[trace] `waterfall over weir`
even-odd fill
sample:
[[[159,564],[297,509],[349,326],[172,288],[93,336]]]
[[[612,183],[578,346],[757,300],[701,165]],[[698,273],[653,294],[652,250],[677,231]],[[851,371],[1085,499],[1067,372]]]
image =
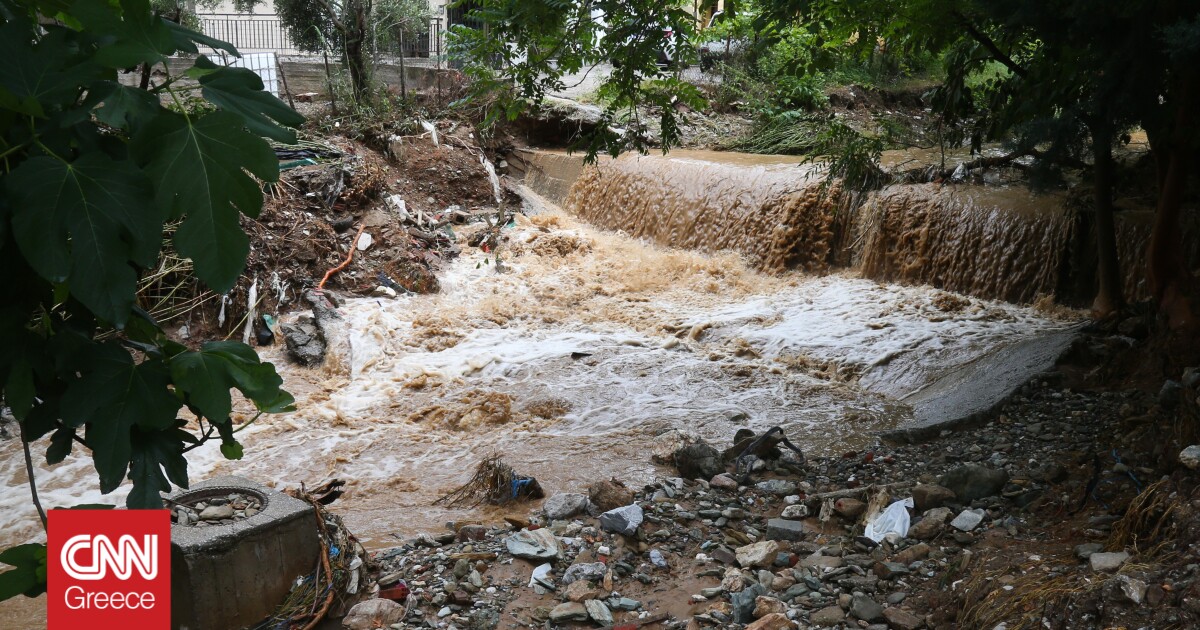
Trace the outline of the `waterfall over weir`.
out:
[[[1027,304],[1047,295],[1067,304],[1086,305],[1093,292],[1095,260],[1090,216],[1068,206],[1063,194],[1034,194],[1021,185],[897,184],[852,201],[835,186],[822,188],[823,175],[811,165],[799,165],[799,158],[682,150],[663,155],[626,155],[583,168],[580,158],[549,152],[522,152],[527,184],[585,221],[664,245],[708,252],[735,251],[756,267],[769,272],[797,269],[813,272],[848,266],[875,280],[921,284],[980,297]],[[1149,233],[1147,212],[1127,211],[1118,213],[1121,266],[1126,278],[1126,293],[1135,299],[1145,297],[1142,263]]]

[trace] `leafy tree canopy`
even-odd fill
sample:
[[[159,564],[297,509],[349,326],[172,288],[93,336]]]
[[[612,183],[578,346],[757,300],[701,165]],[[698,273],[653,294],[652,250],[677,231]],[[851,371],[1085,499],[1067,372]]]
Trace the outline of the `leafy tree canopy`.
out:
[[[528,107],[539,104],[547,94],[566,89],[569,76],[591,70],[599,64],[613,64],[612,72],[600,78],[598,94],[605,106],[598,131],[582,139],[581,147],[592,157],[606,151],[614,155],[627,147],[644,150],[649,143],[645,128],[639,120],[639,106],[656,107],[659,117],[663,150],[679,142],[676,102],[696,107],[703,103],[696,88],[659,65],[666,57],[675,65],[694,62],[693,38],[695,18],[676,3],[651,0],[484,0],[472,3],[469,15],[480,27],[457,26],[451,31],[452,51],[464,59],[464,72],[471,80],[471,99],[488,104],[485,127],[503,118],[514,119]]]

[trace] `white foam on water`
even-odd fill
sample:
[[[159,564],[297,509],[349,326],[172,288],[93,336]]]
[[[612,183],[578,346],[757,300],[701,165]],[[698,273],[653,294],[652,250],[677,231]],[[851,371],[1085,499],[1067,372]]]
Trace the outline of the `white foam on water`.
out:
[[[616,475],[636,485],[656,474],[648,458],[656,435],[672,429],[687,430],[724,445],[738,428],[781,427],[809,452],[824,453],[867,445],[875,432],[903,422],[911,411],[895,400],[949,369],[1032,335],[1066,325],[1026,308],[947,294],[930,288],[882,284],[845,274],[817,277],[760,275],[733,256],[667,250],[589,228],[559,214],[519,219],[500,252],[508,272],[500,273],[472,248],[439,272],[442,292],[394,299],[352,298],[341,307],[346,342],[321,370],[287,366],[279,349],[267,351],[298,400],[296,412],[263,418],[241,435],[247,459],[223,463],[215,446],[189,454],[191,478],[235,473],[278,487],[316,484],[335,476],[348,481],[347,494],[335,505],[357,533],[385,544],[387,532],[431,529],[470,513],[429,506],[433,499],[464,480],[483,457],[497,451],[519,471],[537,476],[548,490],[578,490],[596,478]],[[17,443],[0,443],[0,525],[10,542],[37,535]],[[38,477],[49,505],[122,500],[124,490],[101,498],[88,458],[76,456],[56,467],[40,467]]]

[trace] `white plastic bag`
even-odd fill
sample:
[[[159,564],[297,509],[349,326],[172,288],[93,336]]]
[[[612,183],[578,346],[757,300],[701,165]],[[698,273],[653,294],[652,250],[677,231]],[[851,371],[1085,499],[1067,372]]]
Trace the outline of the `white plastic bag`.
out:
[[[879,515],[867,523],[863,535],[877,543],[881,542],[886,536],[892,533],[896,533],[902,538],[906,536],[910,526],[910,517],[907,509],[914,507],[914,500],[911,497],[892,503]]]

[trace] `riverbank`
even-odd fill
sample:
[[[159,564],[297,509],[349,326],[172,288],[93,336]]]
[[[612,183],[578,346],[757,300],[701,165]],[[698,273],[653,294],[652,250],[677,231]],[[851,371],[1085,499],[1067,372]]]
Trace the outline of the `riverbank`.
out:
[[[633,498],[644,519],[630,534],[613,533],[612,519],[589,516],[617,504],[598,486],[571,488],[528,511],[513,505],[506,523],[456,523],[443,537],[424,536],[404,546],[377,552],[378,576],[386,586],[403,579],[413,594],[400,627],[590,627],[662,619],[647,627],[1103,628],[1112,627],[1189,627],[1200,621],[1197,547],[1198,475],[1178,462],[1177,431],[1196,414],[1194,371],[1188,389],[1167,385],[1160,397],[1138,390],[1106,391],[1083,388],[1068,374],[1086,364],[1077,355],[1070,364],[1034,380],[1005,404],[997,418],[981,427],[946,433],[920,445],[877,445],[831,457],[796,458],[788,449],[763,451],[763,469],[738,482],[731,466],[712,478],[667,477],[637,490]],[[908,497],[916,499],[906,536],[887,536],[879,546],[861,537],[868,513]],[[540,527],[554,535],[535,534],[549,559],[521,559],[530,549],[512,544]],[[684,469],[694,473],[713,463],[689,458]],[[553,569],[531,584],[531,575],[546,560]],[[1091,336],[1083,344],[1100,345],[1114,341],[1108,336]],[[717,451],[741,452],[726,443],[713,445]]]

